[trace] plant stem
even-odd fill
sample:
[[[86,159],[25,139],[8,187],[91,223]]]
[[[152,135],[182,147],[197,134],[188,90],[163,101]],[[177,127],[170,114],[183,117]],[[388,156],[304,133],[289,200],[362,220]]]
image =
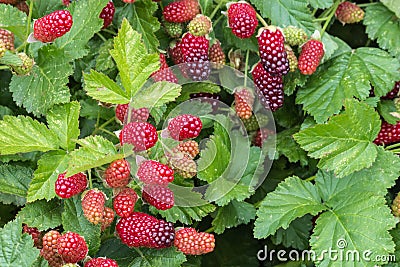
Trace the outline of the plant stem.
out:
[[[2,69],[6,70],[4,69],[9,69],[9,66],[7,66],[3,65],[5,66],[0,66],[0,70],[4,70]]]
[[[322,37],[330,23],[335,14],[337,8],[341,2],[342,1],[336,1],[334,5],[329,9],[330,11],[329,15],[328,15],[326,20],[320,33]]]
[[[101,131],[106,133],[112,136],[114,136],[116,135],[112,132],[106,129],[102,129],[104,128],[100,129]]]
[[[144,258],[144,256],[142,252],[140,251],[141,250],[136,247],[133,247],[136,252],[140,255],[140,257]]]
[[[357,6],[361,7],[365,7],[372,6],[378,4],[378,2],[371,2],[373,3],[369,3],[357,4]]]
[[[117,36],[117,33],[109,29],[106,28],[101,30],[104,32],[109,33],[115,36],[116,34]]]
[[[89,184],[89,188],[92,189],[93,187],[91,173],[91,169],[88,170]]]
[[[310,177],[306,179],[304,180],[306,181],[312,181],[316,179],[316,176],[315,175]]]
[[[246,54],[245,69],[244,85],[245,88],[247,86],[248,72],[248,68],[249,54],[249,50],[247,50]]]
[[[220,1],[213,11],[209,17],[212,21],[213,18],[216,14],[222,5],[224,1]]]
[[[34,0],[31,0],[30,3],[29,7],[29,11],[27,20],[26,37],[24,43],[24,52],[26,52],[26,40],[27,40],[30,33],[31,21],[32,17],[33,5]]]
[[[98,35],[104,42],[108,41],[106,39],[101,33],[97,32],[96,35]]]
[[[400,143],[396,143],[385,147],[385,150],[391,150],[391,149],[400,147]]]
[[[112,118],[111,118],[105,122],[101,125],[95,128],[95,130],[93,131],[91,135],[94,135],[99,131],[103,130],[108,124],[112,123],[115,119],[114,117]],[[98,125],[98,123],[95,124]]]
[[[208,229],[203,232],[209,233],[214,232],[214,227],[213,226]]]
[[[263,26],[267,27],[268,25],[268,23],[262,18],[260,14],[256,13],[257,18],[258,18]]]
[[[225,15],[220,15],[222,16],[218,17],[218,19],[216,19],[213,23],[213,27],[214,29],[216,25],[221,21],[224,16]]]

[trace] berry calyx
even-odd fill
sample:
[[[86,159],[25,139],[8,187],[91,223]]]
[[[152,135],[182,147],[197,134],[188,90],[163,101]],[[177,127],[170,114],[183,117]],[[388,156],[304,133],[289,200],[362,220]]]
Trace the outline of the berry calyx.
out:
[[[157,130],[152,124],[145,122],[130,122],[124,126],[120,134],[119,138],[122,145],[127,144],[125,143],[134,145],[134,151],[143,151],[148,149],[154,146],[158,140]]]
[[[60,255],[64,262],[69,263],[76,263],[84,259],[88,252],[88,248],[84,238],[78,234],[73,232],[67,232],[60,237],[59,237],[57,242],[58,244],[58,254]]]
[[[169,22],[180,23],[187,22],[193,19],[200,12],[198,0],[180,0],[173,2],[164,7],[163,12],[163,16],[165,20]]]
[[[58,240],[61,236],[61,235],[58,231],[52,230],[51,230],[44,235],[42,241],[43,247],[40,252],[40,255],[48,262],[49,266],[54,267],[59,267],[63,265],[63,261],[61,257],[58,253]]]
[[[289,71],[289,64],[286,52],[284,48],[284,37],[282,32],[280,28],[273,26],[268,26],[260,29],[257,37],[260,55],[261,62],[266,71],[273,76],[278,75],[286,75]]]
[[[362,21],[364,17],[364,12],[360,7],[353,3],[346,1],[341,3],[340,3],[335,12],[336,17],[343,25],[348,24],[356,23]]]
[[[189,114],[183,114],[171,119],[168,123],[168,130],[171,137],[172,138],[176,140],[181,141],[183,140],[197,137],[199,135],[202,128],[202,123],[199,117],[194,116]]]
[[[174,171],[168,167],[168,166],[156,161],[152,160],[148,160],[143,162],[142,162],[139,167],[137,173],[137,177],[138,177],[140,181],[144,182],[146,184],[153,184],[166,185],[174,180]]]
[[[51,42],[69,32],[72,26],[73,22],[72,16],[68,10],[57,10],[41,18],[37,19],[34,23],[34,30],[33,34],[36,39],[44,43]]]
[[[81,172],[76,174],[69,177],[65,177],[66,172],[59,174],[55,184],[55,192],[59,197],[64,198],[69,198],[80,193],[84,191],[87,186],[87,178],[85,174]]]
[[[82,208],[84,215],[91,223],[96,224],[101,223],[103,219],[104,212],[105,198],[105,194],[97,189],[91,189],[83,194],[82,201]]]
[[[133,213],[135,205],[138,199],[138,197],[136,193],[133,189],[129,188],[124,188],[114,197],[113,202],[113,206],[115,211],[118,216],[123,217],[127,217],[131,215]]]
[[[305,75],[310,75],[314,73],[319,65],[324,55],[324,46],[322,42],[318,40],[313,39],[308,41],[302,46],[302,48],[298,61],[298,67],[301,73]]]
[[[99,16],[100,18],[104,20],[102,29],[109,27],[108,26],[111,24],[114,17],[115,11],[115,7],[112,1],[109,1],[105,7],[102,10]]]
[[[228,17],[228,25],[231,29],[233,34],[242,39],[251,37],[254,33],[258,25],[258,22],[255,9],[248,3],[244,1],[240,1],[236,3],[228,3],[227,5],[228,9],[226,13]]]
[[[161,185],[157,185],[154,184],[150,185],[145,185],[142,190],[142,199],[159,210],[166,210],[172,208],[174,205],[174,194],[168,187]]]
[[[213,251],[215,246],[215,239],[213,234],[202,232],[198,232],[193,228],[183,228],[175,232],[175,236],[174,245],[179,250],[185,254],[190,255],[199,255],[208,253]]]
[[[130,165],[128,161],[124,159],[120,159],[111,163],[106,170],[104,175],[106,184],[110,187],[113,188],[124,187],[129,184],[130,180]]]

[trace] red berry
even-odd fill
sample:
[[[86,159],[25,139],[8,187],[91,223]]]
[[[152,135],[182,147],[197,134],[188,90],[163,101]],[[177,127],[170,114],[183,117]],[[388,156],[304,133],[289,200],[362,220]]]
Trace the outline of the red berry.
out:
[[[181,51],[183,58],[185,64],[186,62],[187,74],[188,76],[195,81],[201,81],[206,80],[209,76],[211,72],[209,59],[208,55],[209,45],[209,41],[206,37],[202,36],[195,36],[190,33],[183,34],[182,40],[180,44]]]
[[[36,20],[34,23],[34,37],[38,40],[45,43],[48,42],[53,42],[55,39],[60,37],[69,32],[72,26],[73,22],[71,14],[68,10],[58,10],[54,12]]]
[[[364,12],[360,7],[353,3],[346,1],[341,3],[340,3],[335,12],[335,16],[343,25],[347,23],[348,24],[360,22],[364,17]]]
[[[158,224],[158,220],[154,217],[144,213],[138,212],[133,212],[130,216],[126,217],[120,219],[116,226],[116,231],[122,242],[127,245],[131,247],[150,247],[152,240],[151,236],[154,225]]]
[[[159,210],[166,210],[172,208],[174,205],[174,193],[166,186],[152,184],[154,185],[145,185],[142,190],[142,199]]]
[[[163,15],[165,20],[169,22],[180,23],[187,22],[191,20],[200,12],[198,0],[178,0],[167,5],[163,10]]]
[[[319,65],[322,58],[323,58],[324,54],[324,46],[322,42],[321,41],[312,39],[312,40],[307,41],[302,47],[302,48],[298,61],[298,67],[301,73],[305,75],[310,75],[314,73]]]
[[[262,148],[263,142],[271,135],[275,133],[271,130],[264,128],[262,128],[258,130],[254,138],[254,145]]]
[[[184,63],[184,59],[182,54],[181,51],[181,42],[182,41],[178,40],[170,43],[170,47],[168,51],[169,55],[174,63],[176,65]]]
[[[101,222],[101,231],[103,231],[111,225],[114,219],[114,212],[111,208],[107,207],[104,208],[103,218]]]
[[[121,145],[130,144],[134,145],[134,151],[143,151],[148,149],[154,146],[158,139],[157,131],[155,127],[149,123],[145,122],[131,122],[125,125],[120,133],[119,140],[120,138]]]
[[[129,184],[130,180],[130,166],[129,162],[124,159],[120,159],[111,163],[106,170],[104,175],[106,183],[108,186],[113,188],[124,187]]]
[[[202,128],[202,123],[199,117],[194,116],[189,114],[184,114],[176,117],[172,119],[168,122],[168,130],[171,137],[176,140],[181,141],[183,140],[197,137],[199,135]]]
[[[216,69],[221,69],[225,63],[226,57],[221,46],[221,44],[218,40],[210,47],[209,52],[209,58],[212,64],[212,67]]]
[[[17,4],[20,0],[0,0],[0,3],[5,4],[9,4],[13,5]]]
[[[14,34],[11,32],[7,30],[3,29],[0,28],[0,40],[5,44],[5,48],[8,50],[14,50]]]
[[[133,189],[129,188],[124,188],[114,197],[113,204],[114,209],[117,214],[121,217],[127,217],[131,215],[133,213],[136,202],[138,199],[138,197],[136,193]]]
[[[66,263],[76,263],[84,259],[88,252],[88,248],[84,238],[78,234],[73,232],[67,232],[61,236],[58,240],[58,253],[61,257]]]
[[[385,99],[393,99],[397,97],[399,93],[400,89],[400,81],[396,81],[394,86],[392,90],[388,93],[387,94],[387,95],[381,98]]]
[[[131,108],[131,115],[129,123],[130,122],[146,122],[149,117],[150,114],[148,109],[146,108],[141,108],[137,109]],[[129,108],[129,104],[118,104],[116,108],[116,116],[119,121],[123,123],[125,122],[126,116],[127,112]]]
[[[253,79],[256,86],[256,92],[262,105],[267,109],[270,109],[271,111],[275,111],[283,106],[284,97],[283,84],[283,80],[281,75],[273,76],[268,73],[262,65],[260,61],[252,70]]]
[[[43,236],[43,247],[40,252],[40,254],[44,259],[48,261],[49,266],[54,267],[60,267],[63,265],[63,261],[61,257],[58,253],[58,240],[61,236],[61,234],[57,231],[51,230]]]
[[[87,178],[85,174],[81,172],[76,174],[69,177],[65,177],[66,172],[59,174],[55,184],[55,192],[59,197],[64,198],[69,198],[80,193],[84,191],[87,186]]]
[[[84,213],[84,215],[90,222],[94,224],[98,224],[102,222],[104,213],[105,198],[105,194],[103,192],[96,189],[91,189],[83,194],[82,203],[82,209]]]
[[[62,0],[63,5],[65,6],[69,6],[69,4],[70,4],[72,0]]]
[[[123,2],[128,3],[133,3],[137,0],[123,0]]]
[[[169,67],[166,61],[166,58],[164,54],[162,53],[159,54],[160,58],[160,69],[152,74],[151,76],[156,82],[163,81],[167,81],[173,83],[177,83],[178,81],[177,77],[175,75]]]
[[[42,247],[42,233],[35,227],[29,227],[26,225],[24,225],[23,228],[23,233],[28,233],[32,238],[34,242],[34,246],[37,248],[41,249]]]
[[[278,75],[286,75],[289,71],[289,64],[284,46],[284,37],[282,32],[280,28],[273,26],[268,26],[260,29],[257,37],[260,55],[261,62],[266,71],[273,76]]]
[[[173,224],[169,222],[166,222],[162,220],[157,220],[159,221],[155,224],[153,226],[150,233],[151,237],[151,241],[149,246],[153,248],[166,248],[172,246],[174,242],[175,232],[175,230]]]
[[[199,255],[211,252],[214,250],[215,244],[215,239],[213,234],[202,232],[198,232],[193,228],[183,228],[175,232],[175,237],[174,244],[177,249],[188,255]]]
[[[400,122],[397,122],[395,125],[387,123],[386,121],[382,121],[381,129],[378,135],[374,141],[375,144],[380,145],[387,145],[393,143],[399,142],[400,140]]]
[[[102,10],[99,17],[104,20],[103,27],[102,27],[103,29],[108,27],[112,22],[114,15],[115,11],[115,7],[112,1],[109,1],[108,3]]]
[[[254,98],[252,94],[249,90],[245,88],[242,88],[237,90],[234,94],[235,96],[235,107],[236,113],[240,118],[245,119],[249,119],[252,115],[252,110],[254,102]]]
[[[174,180],[174,171],[168,167],[168,166],[156,161],[152,160],[148,160],[143,162],[142,162],[139,167],[137,172],[137,176],[140,180],[146,184],[155,184],[166,185]]]
[[[228,3],[228,8],[227,12],[228,20],[228,25],[231,29],[233,34],[240,38],[247,38],[251,37],[254,33],[258,25],[258,22],[255,10],[249,3],[242,1],[235,3]]]
[[[118,267],[118,265],[116,261],[111,259],[101,258],[92,258],[92,259],[86,262],[84,266],[85,267]]]

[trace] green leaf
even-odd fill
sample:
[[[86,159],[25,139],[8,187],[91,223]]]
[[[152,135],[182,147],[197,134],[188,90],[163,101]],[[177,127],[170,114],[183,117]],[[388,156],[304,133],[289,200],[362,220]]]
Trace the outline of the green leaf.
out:
[[[296,249],[303,250],[307,249],[309,246],[309,241],[310,233],[312,228],[312,224],[311,222],[312,216],[306,215],[302,217],[294,220],[285,231],[282,228],[278,229],[274,236],[272,238],[273,244],[277,245],[281,244],[289,249],[291,247]]]
[[[107,41],[102,44],[98,52],[100,53],[96,59],[96,70],[100,71],[104,71],[113,68],[115,65],[109,51],[110,50],[113,48],[113,39],[108,39]]]
[[[308,0],[309,4],[314,8],[319,9],[325,9],[331,7],[333,4],[333,0]]]
[[[397,224],[395,229],[392,229],[390,232],[393,238],[393,240],[395,243],[395,250],[394,254],[397,264],[392,267],[398,267],[399,265],[400,253],[400,225],[398,224]],[[395,264],[394,262],[393,264]]]
[[[114,238],[110,237],[110,239],[105,240],[101,245],[100,249],[97,254],[97,256],[105,257],[113,259],[117,261],[118,265],[118,266],[122,267],[129,266],[130,262],[135,258],[139,256],[138,252],[134,249],[133,249],[122,243],[121,239],[117,238]]]
[[[54,200],[48,202],[44,200],[39,200],[41,201],[36,201],[32,203],[28,203],[18,214],[22,221],[22,222],[26,224],[30,227],[34,227],[38,228],[38,230],[42,231],[58,227],[62,222],[61,218],[62,208],[60,201]]]
[[[29,113],[30,111],[35,115],[40,115],[45,114],[53,105],[68,102],[70,98],[69,88],[67,86],[68,78],[73,72],[72,67],[66,58],[63,50],[54,48],[54,45],[47,45],[39,49],[37,58],[31,74],[27,76],[21,76],[13,75],[10,85],[10,91],[13,92],[13,99],[19,106],[23,105]]]
[[[30,235],[26,234],[22,234],[22,224],[21,220],[17,218],[16,220],[8,222],[0,231],[0,266],[5,267],[31,267],[34,262],[39,255],[39,250],[33,246],[33,240]]]
[[[308,7],[308,5],[305,1],[299,0],[285,1],[287,0],[272,0],[268,1],[260,0],[251,0],[255,7],[261,11],[261,15],[270,19],[272,24],[278,26],[282,26],[284,27],[290,25],[296,26],[304,29],[309,34],[313,33],[316,28],[316,24],[313,22],[313,18],[311,12]]]
[[[343,104],[343,100],[354,96],[361,100],[367,99],[372,84],[374,86],[376,96],[382,96],[392,89],[395,81],[400,79],[400,75],[398,71],[400,66],[399,61],[389,56],[386,52],[376,48],[359,48],[354,51],[349,51],[332,58],[324,64],[318,68],[317,72],[309,78],[305,86],[298,91],[297,98],[297,103],[304,105],[304,109],[313,116],[318,123],[325,122],[331,115],[339,113]]]
[[[64,201],[64,211],[62,214],[62,224],[65,231],[72,231],[81,235],[84,236],[89,249],[89,254],[92,255],[99,249],[100,245],[100,225],[94,225],[87,220],[83,213],[81,203],[80,196],[75,196],[71,198]]]
[[[201,9],[202,12],[201,13],[207,16],[210,16],[212,13],[214,8],[213,7],[213,0],[199,0],[199,2]]]
[[[10,194],[25,198],[27,194],[29,183],[32,179],[33,173],[32,169],[28,168],[28,167],[8,165],[9,164],[0,165],[0,192],[7,194]]]
[[[64,57],[66,61],[70,61],[81,58],[86,55],[89,51],[87,48],[87,43],[94,35],[97,32],[102,28],[104,22],[99,16],[103,8],[107,5],[108,1],[106,0],[99,0],[97,1],[77,1],[69,7],[71,13],[73,18],[73,23],[70,31],[55,41],[55,45],[65,51]]]
[[[0,64],[7,65],[21,66],[23,64],[21,59],[18,56],[18,55],[11,52],[7,50],[6,50],[5,54],[0,59]]]
[[[0,154],[5,155],[19,153],[23,153],[35,151],[43,151],[41,152],[57,149],[59,144],[56,136],[54,132],[50,130],[43,124],[29,117],[21,116],[16,117],[10,116],[4,116],[3,120],[0,123]]]
[[[91,70],[90,74],[84,74],[85,85],[85,89],[88,95],[97,100],[108,103],[117,104],[126,104],[130,102],[130,96],[123,90],[112,80],[107,76],[94,70]]]
[[[182,102],[190,99],[190,94],[197,93],[205,92],[206,93],[217,93],[221,91],[220,87],[217,85],[212,83],[202,82],[200,83],[190,83],[182,85],[182,89],[181,94],[178,99],[178,101],[182,101]]]
[[[312,183],[304,181],[296,177],[291,177],[279,184],[276,190],[266,196],[261,203],[261,205],[257,212],[257,218],[255,222],[254,235],[257,238],[265,238],[274,233],[280,228],[287,229],[290,223],[295,219],[303,216],[306,214],[310,214],[315,215],[327,208],[322,204],[321,199]]]
[[[144,1],[137,2],[133,5],[125,5],[122,9],[118,9],[117,14],[119,14],[118,20],[120,24],[123,18],[125,18],[129,21],[133,28],[142,34],[142,38],[146,47],[148,52],[153,53],[158,52],[159,42],[155,34],[160,28],[160,24],[157,19],[153,14],[158,8],[158,5],[150,0],[142,0]]]
[[[159,68],[159,58],[158,54],[148,54],[144,45],[141,41],[141,35],[132,29],[128,22],[125,18],[122,22],[122,26],[118,32],[118,36],[114,38],[114,49],[109,52],[111,54],[117,65],[122,84],[126,91],[128,96],[133,97],[141,88],[145,83],[151,74]]]
[[[181,86],[177,84],[164,81],[154,83],[148,87],[143,89],[139,91],[135,97],[133,98],[132,105],[133,108],[143,108],[141,107],[155,108],[160,107],[165,104],[174,101],[180,94],[181,90]]]
[[[162,249],[140,248],[141,253],[141,257],[136,257],[129,265],[129,267],[155,267],[176,266],[181,266],[182,263],[186,261],[186,257],[182,252],[178,252],[174,246],[169,248]]]
[[[28,192],[27,198],[28,202],[32,202],[36,200],[43,199],[50,200],[56,196],[55,191],[55,183],[59,174],[63,172],[67,169],[69,159],[69,155],[63,151],[53,151],[43,155],[38,162],[38,167],[34,173],[34,177],[31,182]]]
[[[5,106],[0,106],[0,119],[2,120],[4,116],[8,115],[12,116],[10,115],[13,115],[13,111],[9,108]]]
[[[382,3],[389,9],[395,13],[398,18],[400,18],[400,6],[399,6],[397,1],[395,0],[381,0]]]
[[[22,12],[16,8],[11,5],[6,5],[2,4],[1,6],[0,4],[0,28],[2,28],[10,31],[14,33],[19,39],[24,40],[26,35],[26,24],[27,18],[26,14]]]
[[[99,167],[106,164],[118,159],[124,158],[124,154],[118,154],[116,149],[113,143],[101,136],[90,136],[80,140],[78,142],[81,146],[80,148],[75,150],[70,153],[70,160],[68,166],[68,170],[66,176],[68,177],[77,173],[88,170],[92,168]]]
[[[63,3],[57,0],[27,0],[27,3],[29,7],[31,1],[33,1],[33,5],[32,18],[36,19],[44,16],[56,10],[64,8]]]
[[[332,209],[320,215],[316,222],[313,235],[311,237],[310,243],[317,256],[317,259],[322,259],[321,266],[333,266],[335,263],[328,257],[319,258],[323,251],[329,249],[341,250],[345,256],[350,251],[356,250],[361,254],[366,251],[371,251],[370,259],[374,259],[378,255],[387,255],[394,252],[394,244],[388,230],[392,229],[396,223],[395,218],[391,215],[390,210],[386,205],[385,199],[381,196],[360,191],[354,191],[353,187],[351,191],[345,190],[337,194],[335,198],[327,202],[326,205],[333,208]],[[374,266],[376,265],[373,261],[368,261],[364,258],[360,257],[359,265],[355,261],[345,266]],[[341,244],[346,244],[344,248],[340,249]]]
[[[246,202],[240,202],[233,200],[227,205],[223,207],[218,208],[217,214],[215,218],[212,223],[215,233],[219,234],[224,233],[225,229],[235,227],[241,224],[246,224],[255,218],[256,210],[253,205]]]
[[[57,106],[51,109],[47,115],[47,120],[49,129],[53,131],[58,136],[59,142],[61,147],[67,151],[75,149],[75,143],[74,139],[78,139],[80,133],[79,126],[79,120],[80,106],[78,102],[74,101],[63,105]]]
[[[400,115],[397,110],[396,106],[393,100],[381,100],[378,104],[378,109],[379,113],[383,118],[385,121],[391,124],[396,124],[400,119],[398,116],[400,116]]]
[[[175,205],[170,209],[164,211],[156,209],[152,207],[150,209],[153,213],[157,214],[157,213],[164,217],[167,221],[176,223],[178,221],[184,224],[190,225],[195,221],[200,221],[206,216],[215,210],[215,206],[202,199],[202,194],[192,191],[192,188],[174,186],[170,188],[174,191],[175,199]]]
[[[378,115],[371,106],[349,99],[345,101],[346,113],[335,116],[326,124],[320,125],[305,129],[294,135],[295,140],[300,144],[302,148],[309,152],[309,156],[313,158],[320,158],[319,167],[328,170],[334,170],[336,175],[343,177],[361,169],[370,167],[377,157],[377,148],[372,142],[377,135],[380,129],[380,120]]]
[[[293,163],[300,162],[301,166],[306,166],[308,162],[306,152],[297,144],[293,138],[293,135],[299,131],[299,127],[293,127],[295,128],[288,129],[278,133],[277,135],[276,142],[276,149],[278,156],[283,155],[287,157],[289,161],[289,162]]]
[[[394,56],[400,59],[400,24],[399,15],[400,11],[398,8],[399,6],[397,2],[397,19],[394,13],[382,4],[377,4],[366,8],[365,18],[364,18],[363,22],[366,27],[366,32],[370,38],[374,40],[376,39],[379,45],[382,49],[386,49]]]

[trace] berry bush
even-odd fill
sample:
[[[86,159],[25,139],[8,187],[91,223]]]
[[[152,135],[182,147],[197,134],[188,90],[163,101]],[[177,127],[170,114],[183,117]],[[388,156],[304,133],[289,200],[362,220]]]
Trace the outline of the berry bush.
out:
[[[352,2],[337,0],[253,0],[233,2],[222,0],[0,0],[0,267],[85,267],[266,266],[399,266],[400,262],[400,158],[400,3],[395,0],[359,0]]]

